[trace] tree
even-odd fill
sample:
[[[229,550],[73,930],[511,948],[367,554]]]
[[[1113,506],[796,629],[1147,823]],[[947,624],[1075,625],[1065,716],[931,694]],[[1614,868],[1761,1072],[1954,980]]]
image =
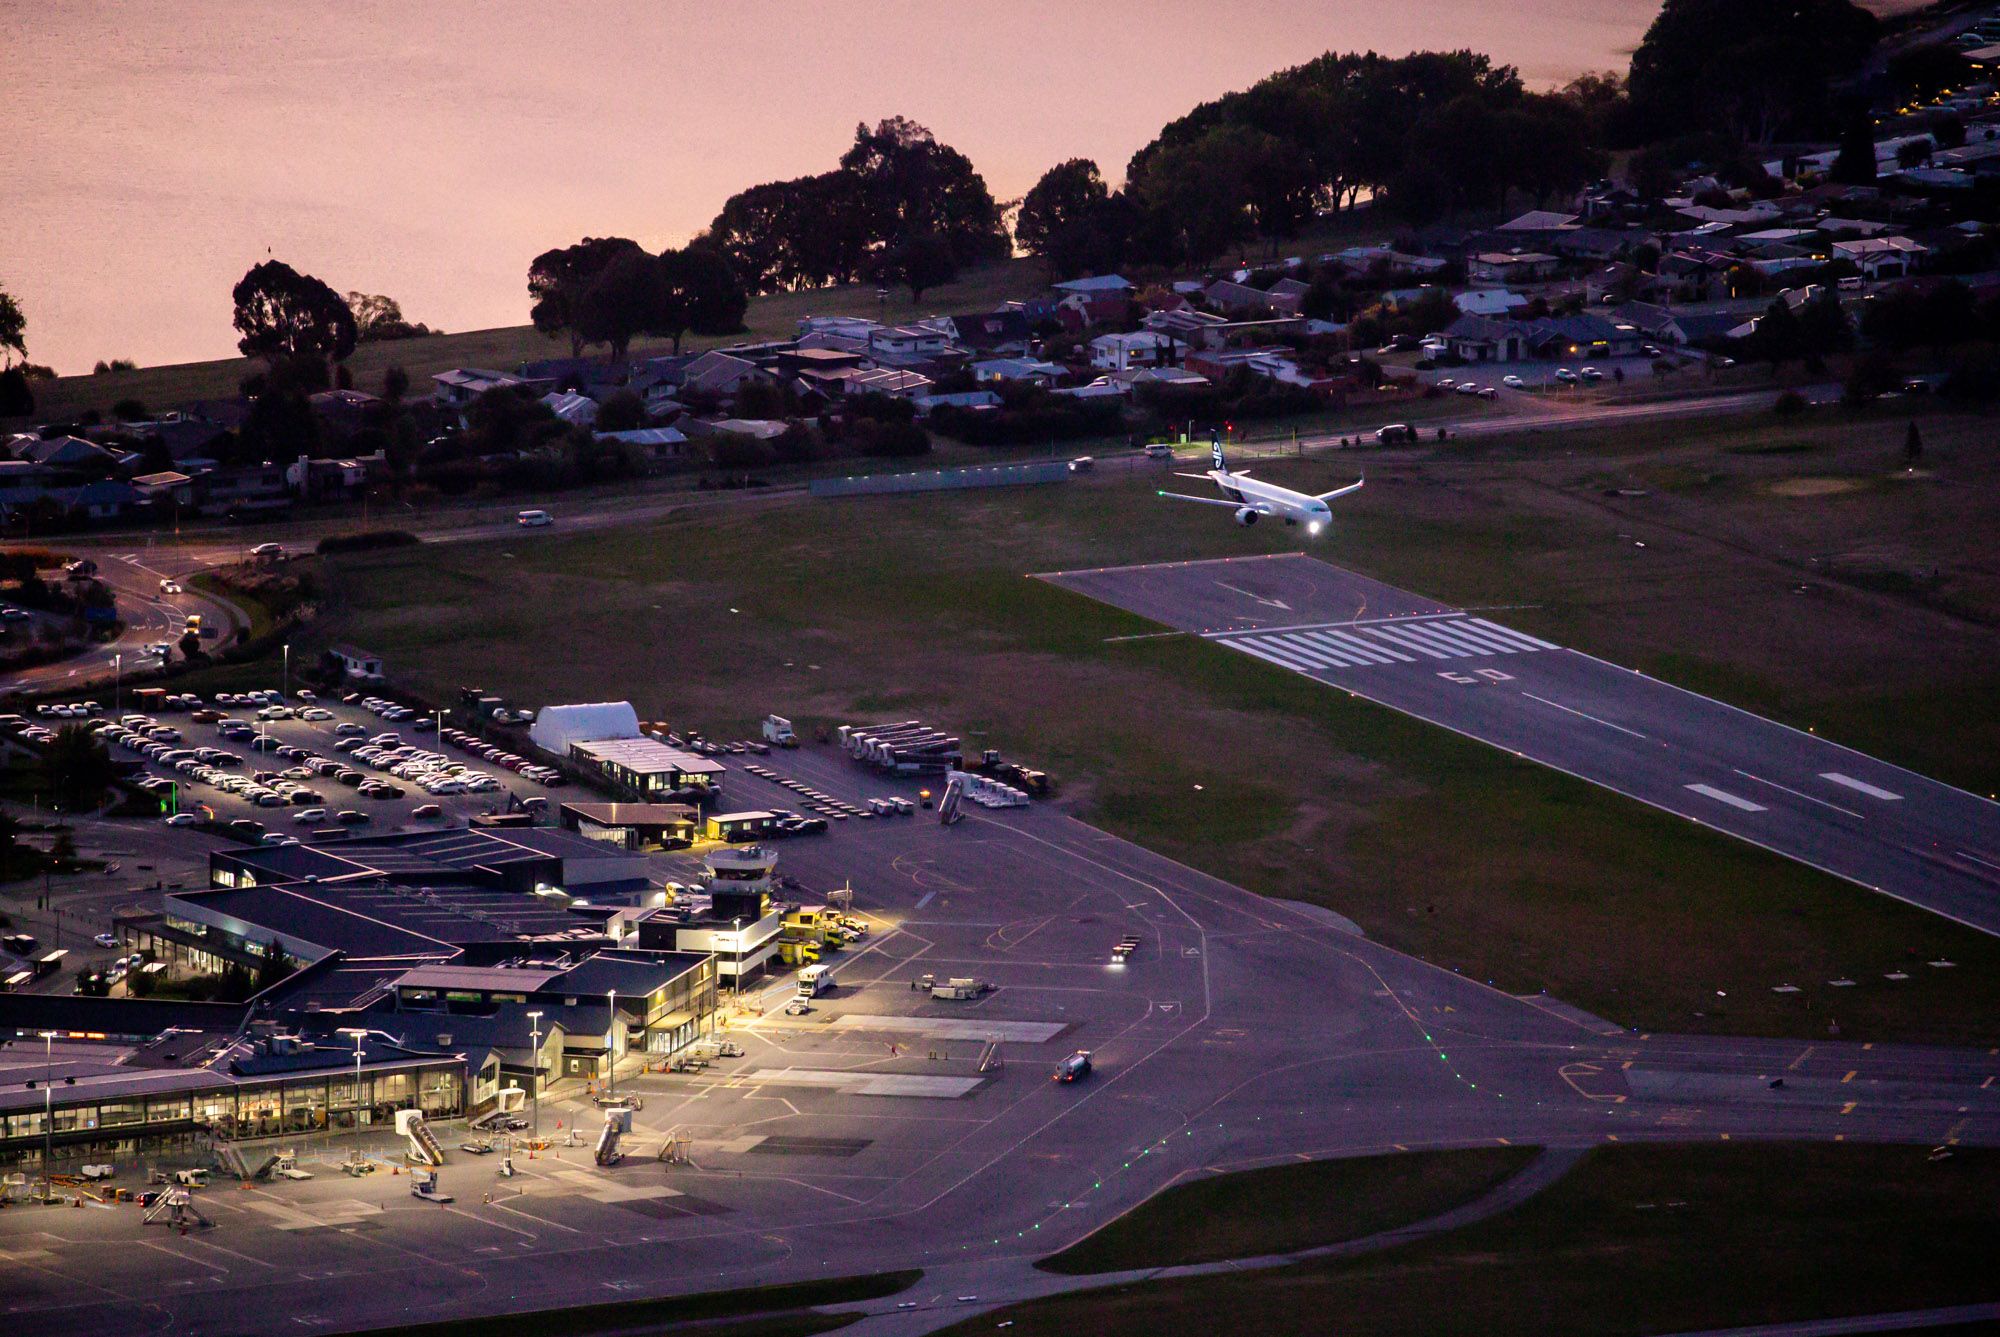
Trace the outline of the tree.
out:
[[[593,426],[595,431],[608,433],[634,430],[644,426],[645,414],[644,404],[639,395],[629,389],[621,388],[608,395],[601,404]]]
[[[435,332],[422,323],[413,324],[405,318],[398,302],[391,297],[350,291],[344,296],[356,322],[358,341],[365,343],[427,336]]]
[[[655,332],[673,338],[675,352],[679,353],[683,336],[690,331],[700,334],[726,334],[741,330],[748,298],[728,259],[715,247],[703,244],[664,252],[658,260],[664,292],[659,320]]]
[[[113,777],[113,766],[104,745],[82,725],[65,725],[56,734],[45,755],[44,766],[55,794],[64,806],[73,811],[96,807]]]
[[[345,300],[325,283],[276,260],[267,260],[250,269],[233,290],[234,325],[241,336],[238,348],[247,356],[324,364],[345,360],[358,341],[354,317]]]
[[[1633,55],[1628,83],[1638,116],[1657,131],[1684,124],[1691,117],[1762,147],[1782,133],[1807,134],[1830,119],[1830,87],[1855,71],[1872,49],[1879,29],[1878,20],[1849,0],[1667,0]]]
[[[0,418],[13,417],[24,417],[34,413],[36,402],[28,378],[20,366],[12,366],[0,371]]]
[[[579,298],[572,316],[572,336],[586,344],[607,344],[611,362],[624,361],[632,339],[640,334],[663,331],[669,321],[668,310],[669,294],[666,278],[656,258],[637,248],[614,257]]]
[[[884,119],[875,126],[857,125],[854,142],[839,163],[859,183],[870,242],[883,251],[905,238],[933,232],[945,240],[957,266],[968,267],[1003,260],[1009,252],[1009,241],[1000,209],[983,180],[963,153],[937,141],[930,130],[901,116]]]
[[[0,351],[6,354],[5,367],[12,368],[16,356],[25,361],[27,349],[25,342],[26,319],[17,300],[3,288],[0,288]]]
[[[1110,195],[1094,160],[1079,158],[1065,161],[1048,170],[1025,195],[1017,212],[1014,231],[1017,246],[1049,264],[1053,275],[1063,276],[1056,259],[1074,247],[1074,239],[1080,230],[1090,226],[1095,213],[1104,207]]]
[[[385,369],[382,379],[382,398],[391,406],[399,406],[410,391],[411,380],[407,371],[401,365],[391,365]]]
[[[1901,143],[1896,150],[1896,159],[1898,167],[1906,170],[1920,166],[1930,160],[1934,147],[1933,142],[1927,137],[1921,137]]]
[[[926,290],[951,281],[959,270],[951,242],[941,234],[931,232],[912,235],[899,241],[884,253],[876,269],[878,282],[906,284],[911,290],[913,302],[920,302]]]
[[[203,655],[200,632],[191,629],[184,633],[177,643],[184,659],[192,662]]]
[[[579,335],[576,319],[586,293],[614,260],[635,253],[645,255],[637,243],[624,238],[586,238],[574,245],[547,251],[532,260],[528,275],[528,289],[533,302],[530,321],[538,331],[551,338],[568,336],[573,357],[581,357],[588,340]]]
[[[1846,184],[1871,185],[1875,183],[1877,175],[1873,120],[1864,108],[1851,115],[1843,131],[1837,154],[1828,174],[1833,181]]]
[[[1904,447],[1904,457],[1906,466],[1914,468],[1923,455],[1923,446],[1917,422],[1911,420],[1908,425]]]

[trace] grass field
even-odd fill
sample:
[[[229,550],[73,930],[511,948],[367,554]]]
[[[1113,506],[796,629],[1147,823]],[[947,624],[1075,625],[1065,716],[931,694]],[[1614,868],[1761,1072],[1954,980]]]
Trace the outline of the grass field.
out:
[[[1539,1153],[1531,1147],[1493,1147],[1420,1152],[1281,1165],[1245,1172],[1210,1176],[1177,1184],[1072,1247],[1037,1264],[1050,1272],[1077,1275],[1265,1256],[1360,1238],[1422,1221],[1479,1198],[1524,1167]]]
[[[693,509],[646,526],[341,558],[331,566],[332,608],[312,634],[368,643],[408,680],[442,699],[473,682],[528,703],[631,698],[642,717],[742,734],[767,710],[791,716],[806,732],[874,715],[925,716],[1055,772],[1072,810],[1121,834],[1260,892],[1328,904],[1384,941],[1515,992],[1547,991],[1624,1023],[1648,1028],[1820,1036],[1989,1042],[2000,1038],[2000,942],[1270,667],[1181,637],[1120,640],[1152,625],[1026,577],[1032,571],[1285,549],[1286,531],[1219,524],[1205,509],[1157,503],[1148,478],[1105,476],[1091,482],[982,493]],[[1781,716],[1867,714],[1889,756],[1992,775],[2000,727],[1991,717],[1940,730],[1939,709],[1897,709],[1966,689],[1990,638],[1935,631],[1923,601],[1832,590],[1810,608],[1790,593],[1783,565],[1672,521],[1641,551],[1595,489],[1561,480],[1679,462],[1635,453],[1684,450],[1685,425],[1653,442],[1527,444],[1398,462],[1369,456],[1371,484],[1322,555],[1415,589],[1470,604],[1507,604],[1509,622],[1642,666],[1692,645],[1734,683],[1766,683]],[[1348,458],[1270,466],[1273,476],[1325,481],[1352,470]],[[1960,963],[1896,986],[1881,979],[1913,956]],[[1744,438],[1734,425],[1706,448],[1713,455]],[[1856,642],[1867,650],[1869,673],[1845,663]],[[1908,664],[1905,686],[1880,670]],[[1826,980],[1872,981],[1834,993]]]
[[[595,1337],[599,1334],[644,1334],[699,1323],[701,1332],[722,1337],[801,1337],[846,1326],[854,1317],[796,1312],[815,1307],[852,1303],[889,1296],[914,1286],[923,1273],[907,1271],[653,1299],[611,1302],[503,1315],[408,1325],[394,1330],[401,1337]]]
[[[946,1330],[967,1335],[1010,1320],[1015,1337],[1082,1333],[1118,1337],[1209,1331],[1224,1314],[1231,1330],[1277,1336],[1337,1332],[1346,1337],[1477,1334],[1487,1337],[1614,1337],[1922,1308],[2000,1300],[2000,1279],[1991,1268],[1995,1194],[2000,1191],[2000,1156],[1978,1151],[1932,1166],[1921,1148],[1828,1144],[1620,1145],[1597,1150],[1550,1189],[1510,1212],[1427,1240],[1356,1258],[1086,1292],[1023,1305]]]
[[[892,290],[886,303],[878,303],[872,284],[773,295],[752,299],[745,317],[746,331],[728,336],[689,336],[682,347],[692,350],[741,341],[792,336],[798,320],[806,315],[853,314],[895,322],[957,312],[985,310],[1045,289],[1048,271],[1039,261],[1019,260],[968,272],[956,282],[928,291],[922,303],[911,302],[906,290]],[[34,384],[38,421],[56,421],[91,408],[105,411],[122,399],[135,398],[156,409],[203,398],[234,398],[242,380],[260,365],[241,358],[150,367],[99,375],[76,375]],[[430,375],[459,366],[512,370],[525,361],[569,355],[567,340],[552,340],[525,325],[363,345],[347,362],[357,388],[375,391],[387,366],[403,366],[419,393],[426,392]],[[633,357],[673,351],[670,340],[640,339],[631,348]],[[523,288],[522,310],[529,305]]]

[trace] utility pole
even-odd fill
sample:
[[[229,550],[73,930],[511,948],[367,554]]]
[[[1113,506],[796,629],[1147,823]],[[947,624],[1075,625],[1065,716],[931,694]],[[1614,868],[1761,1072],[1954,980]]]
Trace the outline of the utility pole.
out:
[[[606,1037],[608,1062],[607,1085],[607,1095],[615,1098],[615,1071],[617,1056],[618,1015],[616,1009],[616,989],[609,991],[609,1013]]]
[[[51,1193],[52,1131],[52,1043],[55,1031],[45,1030],[40,1033],[45,1042],[45,1081],[44,1152],[42,1161],[43,1177],[42,1199],[46,1202]]]
[[[539,1101],[542,1084],[542,1053],[540,1044],[539,1019],[543,1014],[539,1011],[531,1011],[526,1014],[531,1024],[531,1046],[534,1066],[533,1097],[533,1126],[532,1130],[534,1137],[539,1138]]]
[[[353,1114],[358,1146],[360,1140],[362,1125],[362,1082],[363,1042],[367,1032],[360,1028],[340,1028],[341,1033],[348,1034],[355,1040],[355,1082],[353,1098]]]

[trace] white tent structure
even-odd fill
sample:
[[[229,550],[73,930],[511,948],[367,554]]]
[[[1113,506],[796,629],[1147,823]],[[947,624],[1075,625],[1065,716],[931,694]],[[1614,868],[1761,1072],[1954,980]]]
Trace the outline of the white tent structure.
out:
[[[626,702],[547,706],[539,712],[530,732],[530,738],[539,747],[557,756],[567,756],[573,743],[642,737],[634,706]]]

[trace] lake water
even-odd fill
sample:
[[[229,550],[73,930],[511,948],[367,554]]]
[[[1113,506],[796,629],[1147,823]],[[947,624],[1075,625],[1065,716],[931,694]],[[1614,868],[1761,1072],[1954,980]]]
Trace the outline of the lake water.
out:
[[[1068,156],[1093,156],[1115,181],[1130,153],[1190,106],[1329,49],[1473,48],[1518,65],[1533,84],[1555,84],[1582,70],[1623,66],[1660,0],[1100,0],[1092,5],[1041,0],[882,0],[863,6],[807,0],[601,0],[581,6],[457,0],[274,5],[243,0],[0,0],[0,281],[26,308],[31,357],[71,374],[112,356],[149,364],[232,355],[229,289],[249,266],[270,253],[334,285],[397,296],[409,318],[456,331],[525,321],[524,268],[538,251],[588,235],[626,234],[653,248],[681,242],[706,225],[728,194],[756,182],[831,168],[859,121],[907,114],[968,154],[1001,199],[1017,197],[1046,167]]]

